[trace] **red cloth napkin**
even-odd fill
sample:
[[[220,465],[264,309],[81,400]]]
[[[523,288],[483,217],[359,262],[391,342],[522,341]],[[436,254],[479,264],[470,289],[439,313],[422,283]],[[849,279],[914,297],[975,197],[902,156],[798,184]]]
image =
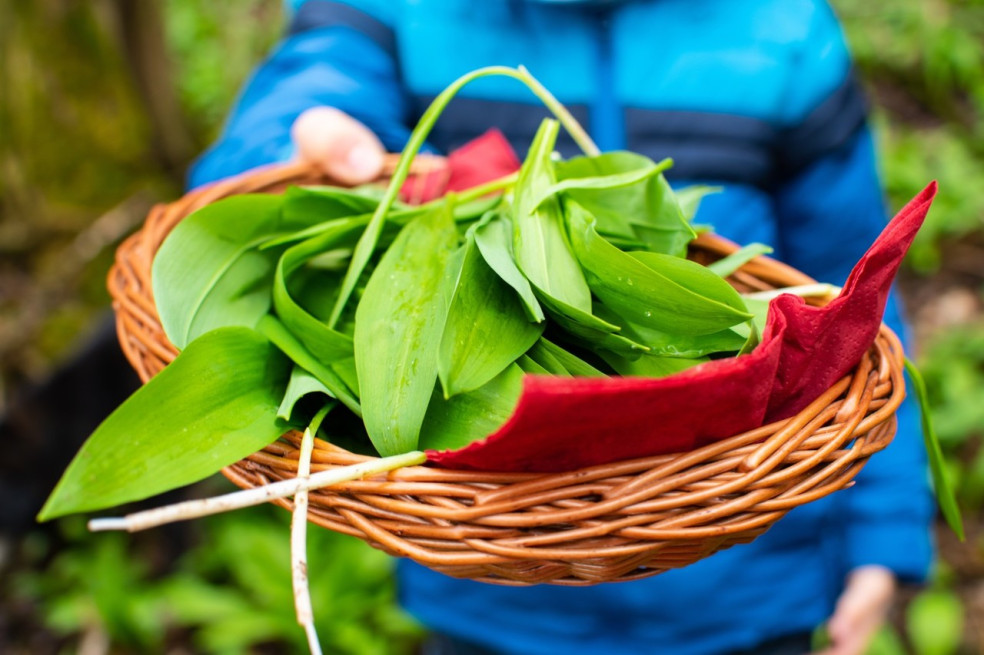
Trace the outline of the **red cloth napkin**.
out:
[[[933,182],[901,210],[855,266],[839,297],[822,308],[808,306],[800,297],[785,294],[772,301],[761,344],[749,355],[710,362],[663,379],[623,378],[566,378],[526,375],[521,398],[510,420],[491,436],[456,451],[427,451],[429,461],[447,468],[481,470],[555,472],[645,456],[686,451],[795,414],[849,372],[875,340],[890,288],[902,259],[924,219],[938,187]],[[509,147],[502,137],[488,136],[471,152],[504,166],[485,176],[481,174],[481,161],[467,156],[467,179],[479,183],[511,172],[503,169],[507,158],[495,150]]]
[[[401,198],[405,201],[418,204],[437,198],[447,192],[459,191],[477,186],[507,175],[519,169],[521,164],[508,142],[500,131],[492,129],[449,154],[442,164],[435,164],[428,172],[410,176],[400,189]]]

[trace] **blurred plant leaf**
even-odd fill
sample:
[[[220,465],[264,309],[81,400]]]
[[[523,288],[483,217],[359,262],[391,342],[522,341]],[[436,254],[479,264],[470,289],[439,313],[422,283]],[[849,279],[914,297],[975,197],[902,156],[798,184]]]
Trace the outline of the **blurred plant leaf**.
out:
[[[950,590],[933,590],[923,591],[911,601],[906,612],[906,625],[907,633],[913,645],[916,655],[950,655],[957,652],[962,640],[964,620],[964,608],[958,596]]]

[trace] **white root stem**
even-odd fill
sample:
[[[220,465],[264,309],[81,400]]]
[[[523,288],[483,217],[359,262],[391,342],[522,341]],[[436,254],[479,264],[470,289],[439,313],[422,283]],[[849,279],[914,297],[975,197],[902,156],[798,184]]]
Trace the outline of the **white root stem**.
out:
[[[426,454],[420,451],[413,451],[408,453],[373,460],[316,473],[305,479],[294,478],[267,485],[212,498],[184,502],[131,514],[124,517],[101,518],[91,520],[88,525],[90,531],[124,530],[133,532],[171,523],[229,511],[295,495],[302,490],[318,489],[370,475],[387,472],[399,468],[421,464],[426,461]]]
[[[766,291],[744,294],[744,297],[759,300],[771,300],[783,294],[790,294],[802,297],[815,297],[836,296],[840,294],[841,288],[834,285],[823,283],[787,287]]]
[[[322,655],[314,621],[307,570],[307,555],[306,546],[308,501],[309,491],[301,490],[294,497],[294,507],[291,525],[291,558],[292,580],[296,616],[299,625],[305,630],[311,655]],[[309,427],[304,433],[301,445],[298,466],[297,479],[307,479],[310,475],[310,463],[314,440],[313,432]]]

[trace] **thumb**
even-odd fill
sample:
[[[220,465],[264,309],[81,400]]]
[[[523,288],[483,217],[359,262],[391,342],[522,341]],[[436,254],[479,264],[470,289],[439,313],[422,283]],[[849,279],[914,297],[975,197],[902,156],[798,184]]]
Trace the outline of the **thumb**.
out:
[[[340,110],[330,107],[315,107],[305,111],[295,120],[291,132],[300,159],[316,164],[329,176],[344,184],[355,185],[372,181],[379,177],[383,169],[385,149],[379,139],[366,126]]]

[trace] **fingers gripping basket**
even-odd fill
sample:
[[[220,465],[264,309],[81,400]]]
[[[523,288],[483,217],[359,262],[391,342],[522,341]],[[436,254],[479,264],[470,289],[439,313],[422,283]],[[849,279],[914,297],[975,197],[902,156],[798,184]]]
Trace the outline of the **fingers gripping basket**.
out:
[[[872,454],[886,447],[895,433],[895,412],[904,395],[901,347],[895,335],[883,326],[875,343],[854,370],[797,415],[686,453],[651,457],[556,474],[466,472],[420,466],[401,469],[384,476],[345,483],[311,493],[309,519],[319,525],[357,537],[393,555],[404,556],[452,576],[513,585],[544,583],[578,585],[639,578],[687,565],[722,549],[751,541],[792,508],[847,486]],[[177,355],[159,324],[151,291],[150,274],[153,255],[175,224],[196,209],[231,194],[281,191],[288,185],[327,182],[306,166],[294,165],[260,170],[191,193],[173,204],[154,207],[143,228],[121,246],[109,278],[122,350],[145,382]],[[300,435],[290,433],[267,448],[223,470],[225,476],[243,489],[296,476]],[[729,279],[740,291],[763,290],[812,282],[804,274],[762,256],[749,263]],[[312,472],[368,459],[318,440],[312,457]],[[705,234],[692,246],[693,258],[710,262],[735,250],[731,244]]]

